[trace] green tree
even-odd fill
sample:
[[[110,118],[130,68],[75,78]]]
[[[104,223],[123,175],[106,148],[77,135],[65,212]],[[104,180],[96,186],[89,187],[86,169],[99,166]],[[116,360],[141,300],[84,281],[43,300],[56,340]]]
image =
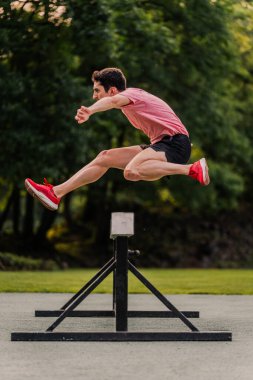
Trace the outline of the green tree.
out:
[[[252,169],[253,151],[252,147],[253,135],[252,127],[253,119],[253,80],[252,76],[253,68],[253,54],[252,50],[253,38],[253,5],[252,1],[245,1],[239,3],[235,2],[233,9],[234,11],[231,18],[231,27],[234,38],[235,45],[235,49],[237,52],[237,64],[233,79],[233,83],[237,90],[235,94],[234,94],[237,100],[237,109],[240,115],[240,121],[237,126],[240,131],[240,136],[243,136],[250,143],[241,150],[242,155],[241,159],[237,161],[238,169],[245,179],[245,193],[244,197],[245,201],[251,203],[252,197],[252,188],[253,184],[252,179]]]
[[[19,231],[20,200],[20,185],[27,176],[40,181],[43,173],[56,183],[65,179],[96,156],[99,151],[113,147],[132,145],[147,141],[145,137],[131,126],[119,111],[115,110],[93,116],[85,126],[77,126],[73,118],[78,103],[90,104],[92,89],[90,79],[93,70],[109,66],[119,66],[126,73],[129,86],[140,87],[157,95],[169,103],[189,129],[193,144],[192,161],[205,154],[210,164],[212,184],[204,189],[187,177],[180,177],[148,183],[133,183],[122,180],[122,173],[111,170],[100,181],[73,194],[82,194],[84,209],[80,212],[80,203],[76,202],[73,207],[80,219],[76,219],[83,232],[100,255],[107,243],[109,213],[120,209],[168,214],[173,211],[207,213],[239,208],[239,203],[251,195],[252,125],[252,7],[249,1],[237,2],[233,0],[187,0],[166,2],[162,0],[36,0],[27,2],[18,2],[2,1],[0,17],[1,27],[0,73],[1,109],[0,118],[2,142],[2,154],[0,160],[0,176],[3,184],[1,193],[11,195],[2,216],[2,223],[13,203],[13,223],[15,232]],[[29,236],[34,226],[32,198],[26,199],[25,229]],[[43,236],[53,220],[46,210],[36,234]],[[69,198],[66,197],[64,211],[69,210]],[[11,166],[5,157],[12,157],[15,164]],[[65,212],[66,219],[70,219],[70,213]]]
[[[185,123],[190,132],[193,143],[193,160],[203,155],[207,155],[211,167],[212,185],[204,191],[185,178],[179,181],[172,181],[169,187],[173,197],[184,207],[189,205],[190,209],[211,211],[236,207],[245,187],[245,178],[238,165],[247,165],[251,162],[252,152],[249,139],[238,127],[241,117],[235,95],[238,89],[233,80],[234,74],[238,67],[238,54],[231,29],[231,20],[234,14],[233,1],[200,1],[192,0],[179,2],[175,1],[165,2],[158,0],[143,1],[127,0],[123,1],[113,0],[114,9],[109,20],[113,49],[111,53],[114,62],[126,71],[130,86],[139,86],[156,94],[169,102]],[[149,188],[160,191],[166,182],[149,184]],[[125,142],[141,140],[129,131]],[[186,197],[188,185],[193,190]],[[246,152],[242,158],[242,151]]]
[[[70,30],[63,16],[60,18],[54,14],[57,10],[55,2],[43,0],[17,4],[7,1],[2,4],[0,40],[1,38],[0,65],[1,76],[0,83],[1,101],[0,130],[2,138],[2,152],[0,160],[0,175],[16,192],[16,203],[19,203],[20,190],[23,186],[24,178],[31,177],[40,182],[44,173],[51,179],[63,179],[75,170],[76,166],[80,163],[80,156],[85,154],[85,142],[83,134],[74,122],[75,104],[80,99],[83,88],[73,75],[74,67],[71,48]],[[18,227],[20,214],[19,207],[16,207],[15,218]],[[31,233],[33,228],[31,218],[25,217]],[[31,202],[27,201],[26,214],[31,214]]]

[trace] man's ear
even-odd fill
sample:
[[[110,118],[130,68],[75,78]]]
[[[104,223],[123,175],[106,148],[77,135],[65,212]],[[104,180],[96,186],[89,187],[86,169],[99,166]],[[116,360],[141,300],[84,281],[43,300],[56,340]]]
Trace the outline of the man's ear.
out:
[[[116,87],[110,87],[108,91],[108,93],[110,96],[114,96],[114,95],[118,94],[119,91],[118,90]]]

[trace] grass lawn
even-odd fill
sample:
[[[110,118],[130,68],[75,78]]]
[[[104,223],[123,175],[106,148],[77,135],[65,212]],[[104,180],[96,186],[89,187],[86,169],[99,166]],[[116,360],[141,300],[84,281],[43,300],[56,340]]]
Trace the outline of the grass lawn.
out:
[[[253,270],[246,270],[236,269],[230,270],[208,269],[144,269],[140,272],[157,287],[163,294],[230,294],[253,295]],[[32,272],[28,271],[18,272],[0,272],[0,292],[50,292],[55,293],[76,292],[96,273],[96,269],[72,269],[72,270],[49,272]],[[132,274],[129,274],[129,293],[150,293]],[[96,293],[111,293],[112,289],[112,274],[96,289]]]

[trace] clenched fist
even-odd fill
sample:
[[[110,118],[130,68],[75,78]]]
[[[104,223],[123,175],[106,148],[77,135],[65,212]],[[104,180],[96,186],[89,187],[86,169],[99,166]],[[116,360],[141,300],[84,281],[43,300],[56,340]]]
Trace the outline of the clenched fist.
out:
[[[77,111],[77,113],[75,117],[75,121],[76,119],[79,125],[80,124],[87,121],[92,113],[89,109],[90,108],[84,107],[86,106],[81,106]]]

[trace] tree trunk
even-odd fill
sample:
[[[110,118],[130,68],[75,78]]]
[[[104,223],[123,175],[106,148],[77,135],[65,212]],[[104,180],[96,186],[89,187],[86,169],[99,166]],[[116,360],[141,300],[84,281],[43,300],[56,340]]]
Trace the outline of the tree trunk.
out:
[[[43,211],[40,225],[37,231],[35,238],[36,242],[43,245],[46,241],[46,234],[49,229],[52,225],[57,215],[57,212],[53,212],[48,210],[45,208]]]
[[[34,199],[28,192],[26,195],[25,214],[25,215],[23,223],[23,233],[24,237],[28,238],[32,238],[33,234],[34,222]]]
[[[71,227],[73,224],[73,219],[71,213],[71,201],[72,195],[73,194],[69,193],[64,197],[64,216],[66,221],[68,225],[68,227]]]
[[[13,189],[9,197],[4,210],[1,215],[0,220],[0,231],[2,231],[3,226],[7,218],[11,207],[14,200],[14,193],[15,193],[14,189]]]
[[[18,187],[16,186],[14,186],[13,193],[14,191],[13,198],[14,196],[13,203],[13,214],[12,214],[13,230],[14,234],[17,235],[19,234],[19,230],[20,214],[20,191]]]
[[[99,261],[97,265],[102,265],[108,258],[108,252],[110,217],[110,211],[108,205],[108,200],[106,196],[107,192],[107,187],[108,183],[103,183],[105,184],[93,185],[88,191],[88,196],[86,206],[84,211],[83,220],[84,222],[87,221],[94,226],[95,233],[94,254],[97,255]]]

